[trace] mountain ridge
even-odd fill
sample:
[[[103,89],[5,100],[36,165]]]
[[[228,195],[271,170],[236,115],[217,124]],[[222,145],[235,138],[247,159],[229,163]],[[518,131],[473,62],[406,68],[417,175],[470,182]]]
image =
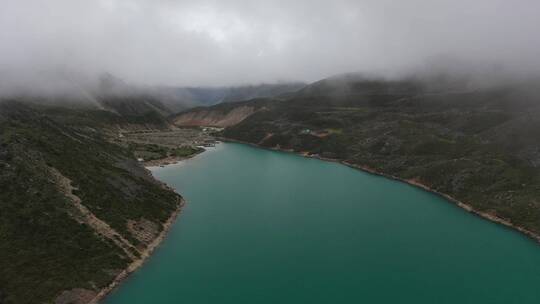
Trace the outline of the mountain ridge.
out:
[[[463,86],[449,85],[440,85],[434,89],[431,84],[416,80],[386,80],[349,77],[338,77],[313,83],[287,99],[259,101],[264,104],[264,111],[254,111],[235,124],[227,126],[220,136],[225,138],[258,145],[263,147],[296,152],[302,154],[345,162],[361,167],[368,167],[383,174],[406,180],[414,180],[438,192],[468,203],[476,210],[496,217],[537,234],[540,233],[540,135],[540,93],[536,84],[532,82],[477,87],[471,86],[465,81]],[[193,109],[179,115],[203,111],[208,115],[223,112],[218,106],[204,109]],[[346,82],[332,87],[336,79]],[[235,108],[227,108],[231,113]]]

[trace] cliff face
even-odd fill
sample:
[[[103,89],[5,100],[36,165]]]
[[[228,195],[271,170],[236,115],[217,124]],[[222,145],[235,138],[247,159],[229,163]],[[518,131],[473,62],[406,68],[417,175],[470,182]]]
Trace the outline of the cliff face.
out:
[[[15,102],[0,102],[0,239],[0,303],[87,303],[114,280],[124,269],[144,256],[149,246],[164,228],[164,224],[178,208],[181,201],[180,196],[153,180],[147,171],[136,162],[129,151],[105,140],[102,133],[98,128],[102,122],[91,118],[90,112],[62,109],[61,114]]]

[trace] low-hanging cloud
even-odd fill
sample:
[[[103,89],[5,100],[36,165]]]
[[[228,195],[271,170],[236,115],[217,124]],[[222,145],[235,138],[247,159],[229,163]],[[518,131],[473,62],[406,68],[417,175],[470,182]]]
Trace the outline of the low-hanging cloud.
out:
[[[109,72],[131,82],[146,84],[181,85],[226,85],[287,80],[312,81],[334,74],[357,71],[398,75],[419,67],[460,62],[462,66],[499,66],[504,69],[522,73],[531,73],[540,70],[540,36],[537,32],[539,27],[540,2],[536,0],[415,0],[402,1],[382,0],[338,0],[334,1],[300,0],[295,1],[211,0],[184,1],[161,0],[0,0],[0,71],[7,80],[10,73],[38,75],[44,71],[77,71],[87,75]]]

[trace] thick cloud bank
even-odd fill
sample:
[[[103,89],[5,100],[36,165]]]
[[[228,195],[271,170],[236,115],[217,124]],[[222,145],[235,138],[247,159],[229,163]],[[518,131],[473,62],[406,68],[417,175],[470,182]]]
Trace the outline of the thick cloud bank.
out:
[[[417,68],[436,66],[467,67],[483,66],[523,73],[536,72],[540,67],[540,34],[540,2],[536,0],[415,0],[402,1],[384,0],[341,0],[329,1],[307,0],[284,1],[276,0],[200,0],[194,1],[150,0],[0,0],[0,73],[6,79],[16,79],[15,74],[36,76],[51,70],[63,75],[76,71],[88,75],[109,72],[131,82],[146,84],[181,85],[225,85],[289,80],[312,81],[337,73],[359,71],[398,75]]]

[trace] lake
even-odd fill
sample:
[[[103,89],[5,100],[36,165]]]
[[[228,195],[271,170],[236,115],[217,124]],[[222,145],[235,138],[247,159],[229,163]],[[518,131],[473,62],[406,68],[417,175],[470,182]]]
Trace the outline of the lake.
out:
[[[162,168],[151,168],[155,177],[171,186],[187,200],[187,205],[161,246],[142,268],[135,273],[105,300],[106,304],[215,303],[253,304],[276,303],[502,303],[540,303],[540,246],[518,233],[470,214],[440,197],[400,182],[362,172],[339,164],[310,159],[291,154],[264,150],[239,144],[225,143],[192,159]]]

